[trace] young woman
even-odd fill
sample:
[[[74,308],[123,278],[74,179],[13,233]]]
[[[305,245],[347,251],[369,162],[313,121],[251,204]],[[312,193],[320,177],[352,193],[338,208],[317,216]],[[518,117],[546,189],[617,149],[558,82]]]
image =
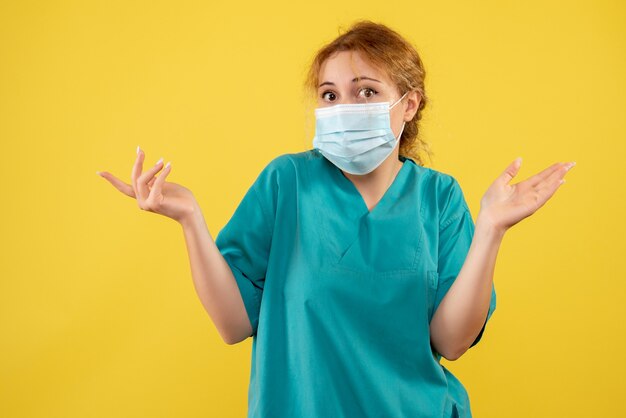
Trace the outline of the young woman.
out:
[[[224,341],[231,345],[252,336],[252,360],[249,393],[249,417],[265,418],[298,417],[472,417],[465,387],[440,362],[441,356],[454,361],[481,339],[486,325],[497,305],[493,276],[497,252],[506,230],[539,209],[555,192],[572,163],[557,163],[524,181],[508,185],[520,168],[521,158],[512,162],[485,192],[475,224],[458,182],[450,175],[422,166],[418,152],[427,149],[418,136],[418,122],[426,102],[423,65],[416,50],[396,32],[382,25],[367,21],[358,23],[318,52],[311,66],[306,86],[317,96],[316,127],[312,150],[275,157],[261,172],[214,243],[192,192],[180,185],[165,181],[172,168],[159,162],[142,174],[145,155],[139,148],[130,186],[106,172],[100,173],[122,192],[136,199],[140,208],[173,218],[183,226],[196,291]]]

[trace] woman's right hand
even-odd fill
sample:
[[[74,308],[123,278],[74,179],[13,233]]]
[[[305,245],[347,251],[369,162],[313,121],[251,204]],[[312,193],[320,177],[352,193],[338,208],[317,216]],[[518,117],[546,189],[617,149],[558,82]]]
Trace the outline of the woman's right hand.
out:
[[[196,200],[191,191],[183,186],[175,183],[164,181],[171,171],[170,162],[164,168],[162,159],[144,173],[142,171],[145,153],[137,146],[137,156],[131,172],[131,184],[127,184],[106,171],[98,172],[100,176],[106,179],[122,193],[137,200],[140,209],[160,214],[181,222],[193,213],[196,206]],[[155,176],[163,167],[163,171],[159,175]]]

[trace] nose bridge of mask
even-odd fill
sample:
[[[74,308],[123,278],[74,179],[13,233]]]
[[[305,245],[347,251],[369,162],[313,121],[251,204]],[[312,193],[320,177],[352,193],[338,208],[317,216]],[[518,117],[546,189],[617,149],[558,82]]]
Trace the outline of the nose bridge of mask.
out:
[[[316,130],[318,135],[326,135],[336,133],[342,133],[345,140],[349,137],[353,140],[364,137],[364,132],[375,130],[390,129],[390,110],[400,102],[408,93],[407,91],[403,96],[390,106],[385,103],[353,104],[341,104],[326,108],[319,108],[315,110],[316,118]]]
[[[378,109],[369,109],[366,111],[338,111],[334,113],[327,113],[322,115],[318,115],[316,123],[316,128],[317,134],[343,133],[347,137],[350,132],[360,132],[387,128],[389,121],[389,112],[382,107]]]

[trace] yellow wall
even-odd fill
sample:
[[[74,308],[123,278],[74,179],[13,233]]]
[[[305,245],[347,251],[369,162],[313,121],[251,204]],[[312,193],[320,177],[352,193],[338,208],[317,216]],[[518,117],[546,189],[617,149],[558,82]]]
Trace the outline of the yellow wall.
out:
[[[231,347],[223,343],[195,293],[180,225],[167,218],[139,210],[135,201],[119,193],[94,172],[105,169],[128,181],[137,144],[146,151],[148,166],[162,156],[174,166],[168,180],[190,187],[199,201],[214,238],[256,176],[274,156],[311,148],[311,110],[302,106],[301,83],[312,52],[358,18],[369,18],[395,28],[415,44],[425,62],[430,103],[425,111],[423,133],[437,154],[431,166],[457,177],[476,217],[483,192],[517,155],[525,158],[515,183],[558,161],[577,161],[566,182],[540,211],[513,227],[505,237],[496,266],[497,309],[480,344],[455,362],[442,361],[467,386],[475,417],[609,417],[621,415],[626,365],[624,234],[624,165],[626,134],[626,7],[623,2],[603,0],[506,2],[322,1],[305,5],[228,2],[102,1],[4,1],[0,6],[1,265],[0,276],[0,417],[241,417],[245,416],[252,339]]]

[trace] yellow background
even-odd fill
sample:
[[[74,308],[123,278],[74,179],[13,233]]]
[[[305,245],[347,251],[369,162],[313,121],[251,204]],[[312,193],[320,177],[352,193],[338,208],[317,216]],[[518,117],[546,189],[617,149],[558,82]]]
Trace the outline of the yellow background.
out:
[[[107,169],[128,182],[137,144],[147,153],[146,166],[163,157],[174,167],[168,179],[191,188],[198,200],[214,238],[262,168],[277,155],[310,149],[312,137],[311,112],[303,103],[301,83],[312,54],[358,18],[369,18],[395,28],[415,45],[425,62],[430,102],[424,112],[423,135],[437,154],[430,166],[458,178],[475,217],[484,191],[517,155],[524,159],[515,184],[557,161],[578,161],[561,187],[542,209],[507,232],[498,257],[495,280],[499,304],[480,343],[455,362],[441,361],[466,385],[475,417],[611,417],[623,414],[626,366],[624,235],[624,165],[626,133],[626,8],[622,1],[487,1],[473,2],[389,1],[322,1],[305,3],[152,1],[4,1],[0,6],[1,267],[0,272],[0,417],[245,417],[252,339],[230,347],[222,341],[195,293],[181,227],[170,219],[144,211],[94,172]]]

